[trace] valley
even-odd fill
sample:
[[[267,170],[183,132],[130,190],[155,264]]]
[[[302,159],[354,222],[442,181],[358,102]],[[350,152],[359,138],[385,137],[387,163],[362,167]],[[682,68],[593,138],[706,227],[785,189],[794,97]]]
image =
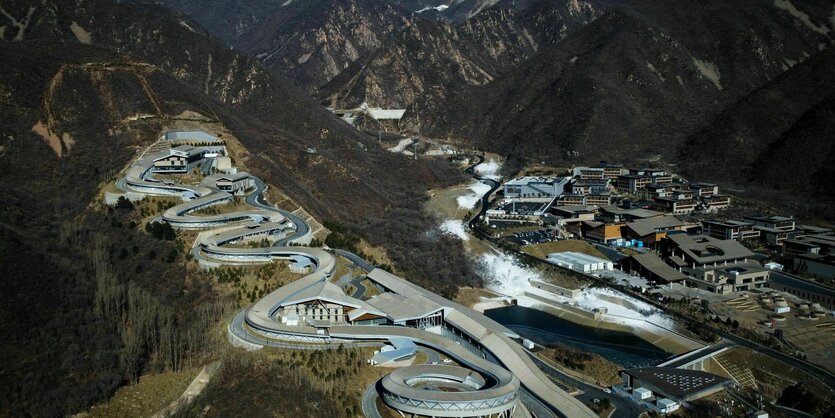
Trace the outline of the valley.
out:
[[[154,0],[7,0],[0,8],[0,72],[0,305],[2,416],[488,416],[492,418],[568,416],[834,416],[831,346],[835,295],[832,170],[835,10],[830,0],[672,1],[628,0]]]

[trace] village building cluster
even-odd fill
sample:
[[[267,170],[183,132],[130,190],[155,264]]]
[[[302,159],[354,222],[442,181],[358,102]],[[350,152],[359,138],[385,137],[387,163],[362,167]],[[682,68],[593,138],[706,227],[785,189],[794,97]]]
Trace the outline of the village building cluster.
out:
[[[806,279],[835,281],[835,232],[829,229],[797,223],[792,216],[746,216],[741,219],[726,219],[718,212],[731,206],[731,197],[721,193],[717,184],[688,181],[663,169],[651,168],[626,168],[620,164],[603,162],[594,167],[577,167],[564,176],[530,176],[515,178],[505,183],[497,201],[486,212],[485,221],[491,229],[537,224],[541,230],[516,234],[512,240],[524,246],[553,240],[572,239],[585,240],[601,249],[619,269],[645,278],[653,285],[679,284],[713,293],[723,294],[767,288],[773,273],[786,270]],[[546,260],[565,266],[574,266],[585,271],[599,261],[580,262],[577,255],[565,256],[550,254]],[[809,292],[805,289],[796,296],[833,307],[832,292]],[[789,287],[776,284],[781,291],[793,292]]]

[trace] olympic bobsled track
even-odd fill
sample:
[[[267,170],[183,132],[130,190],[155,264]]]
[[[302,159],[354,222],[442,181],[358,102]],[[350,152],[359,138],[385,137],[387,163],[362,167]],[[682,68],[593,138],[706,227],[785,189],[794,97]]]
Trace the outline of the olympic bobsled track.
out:
[[[364,325],[332,324],[325,328],[308,325],[289,325],[276,320],[276,312],[289,298],[328,287],[330,278],[337,266],[336,257],[326,250],[299,246],[287,246],[292,243],[310,241],[310,228],[301,217],[268,205],[262,197],[266,187],[260,179],[247,173],[236,173],[237,180],[248,181],[253,190],[244,200],[252,209],[214,215],[195,214],[198,210],[232,201],[235,195],[218,187],[218,181],[228,176],[218,174],[204,177],[198,185],[186,185],[155,178],[157,154],[141,157],[130,166],[125,177],[117,182],[118,187],[133,194],[178,196],[185,201],[163,212],[161,219],[178,229],[205,230],[191,254],[205,267],[269,263],[274,260],[289,260],[298,268],[309,272],[305,276],[269,294],[238,315],[228,327],[230,341],[251,350],[265,346],[322,349],[339,345],[360,346],[379,344],[395,339],[405,339],[449,356],[465,367],[427,364],[397,369],[376,384],[380,396],[387,405],[405,413],[442,417],[488,416],[509,418],[518,405],[522,390],[550,409],[550,413],[561,416],[592,417],[596,415],[582,403],[552,383],[530,359],[512,337],[518,337],[509,330],[478,313],[425,290],[389,273],[373,267],[356,255],[337,250],[337,254],[347,258],[367,271],[369,280],[391,292],[425,300],[443,308],[444,326],[470,336],[480,347],[473,348],[438,333],[423,329],[398,325]],[[275,245],[257,248],[230,247],[226,244],[259,237],[271,237]]]

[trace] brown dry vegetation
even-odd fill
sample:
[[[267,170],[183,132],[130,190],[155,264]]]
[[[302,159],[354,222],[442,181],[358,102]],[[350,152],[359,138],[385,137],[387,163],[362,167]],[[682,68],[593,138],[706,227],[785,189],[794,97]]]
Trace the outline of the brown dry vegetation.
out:
[[[559,241],[528,245],[521,247],[521,250],[536,257],[545,259],[548,254],[558,252],[564,252],[568,251],[577,252],[600,258],[606,259],[606,257],[589,243],[585,241],[577,240],[562,240]]]
[[[817,395],[825,399],[832,396],[832,392],[821,382],[798,369],[789,366],[772,358],[745,348],[736,347],[723,355],[731,364],[737,364],[752,371],[759,387],[763,392],[767,399],[777,399],[784,389],[798,382],[803,382],[804,386]]]
[[[150,416],[166,406],[172,401],[178,398],[186,389],[198,373],[200,369],[190,369],[179,372],[168,372],[143,376],[136,385],[121,387],[107,402],[93,406],[88,413],[90,417],[112,417],[117,416],[125,418],[137,418]]]
[[[266,349],[253,353],[230,349],[223,356],[223,366],[198,400],[187,410],[180,412],[179,416],[199,416],[214,417],[237,416],[259,417],[263,416],[276,417],[320,416],[337,417],[361,417],[360,397],[366,386],[388,373],[388,369],[374,367],[366,364],[366,359],[372,355],[373,348],[360,349],[306,350],[282,350]]]
[[[501,296],[487,289],[468,287],[463,287],[458,290],[455,298],[452,300],[464,306],[472,308],[477,303],[481,301],[481,298],[491,298]]]
[[[617,365],[596,354],[583,352],[575,349],[559,346],[551,346],[543,349],[539,355],[561,366],[574,371],[582,375],[587,376],[596,382],[602,382],[611,385],[620,383],[618,372],[621,368]]]

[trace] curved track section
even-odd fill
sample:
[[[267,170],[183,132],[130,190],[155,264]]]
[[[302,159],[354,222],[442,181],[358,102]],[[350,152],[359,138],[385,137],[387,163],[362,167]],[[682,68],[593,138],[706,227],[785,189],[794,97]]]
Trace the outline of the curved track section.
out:
[[[520,352],[521,348],[509,337],[512,333],[484,316],[411,284],[398,277],[369,265],[354,254],[336,251],[368,272],[368,277],[390,292],[440,309],[445,326],[467,335],[472,343],[442,335],[440,326],[434,331],[400,325],[353,325],[343,322],[322,325],[315,322],[285,323],[277,317],[279,310],[292,303],[312,301],[339,302],[351,309],[360,309],[380,315],[387,315],[364,301],[352,298],[329,280],[337,268],[335,255],[321,249],[285,245],[310,236],[309,226],[297,215],[271,207],[262,198],[267,186],[259,179],[243,172],[235,178],[248,180],[255,189],[244,201],[253,209],[217,215],[194,214],[197,210],[231,201],[235,196],[218,188],[219,175],[205,177],[196,187],[153,178],[157,154],[137,159],[130,167],[126,177],[116,183],[123,190],[142,194],[178,196],[185,201],[165,211],[161,218],[176,228],[189,229],[219,229],[213,233],[204,232],[191,254],[209,266],[265,263],[278,259],[295,261],[291,267],[308,273],[304,277],[270,293],[236,317],[229,326],[229,341],[250,349],[271,346],[331,347],[338,344],[359,345],[378,344],[395,339],[405,339],[445,354],[465,367],[442,365],[424,365],[401,368],[382,379],[379,386],[384,402],[398,410],[414,414],[443,417],[486,416],[510,417],[519,401],[521,384],[562,416],[596,416],[584,405],[555,386]],[[274,246],[258,248],[234,248],[225,245],[247,239],[266,236],[276,239]],[[497,358],[498,364],[487,360],[488,355]]]
[[[508,372],[503,373],[498,377],[507,380],[496,382],[495,387],[488,387],[489,383],[480,375],[471,370],[456,366],[440,365],[424,365],[397,369],[382,379],[381,384],[383,401],[388,405],[400,411],[418,415],[444,417],[467,417],[477,410],[479,414],[491,416],[509,417],[515,408],[518,396],[518,387],[512,384],[513,376]]]

